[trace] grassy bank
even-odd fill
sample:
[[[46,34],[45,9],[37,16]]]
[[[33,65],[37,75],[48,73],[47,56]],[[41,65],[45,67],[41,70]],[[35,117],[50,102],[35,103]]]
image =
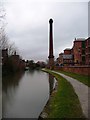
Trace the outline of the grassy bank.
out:
[[[58,70],[58,72],[62,73],[76,79],[81,82],[90,87],[90,76],[82,75],[77,74],[69,72],[61,71]]]
[[[55,73],[53,73],[49,70],[44,70],[44,71],[49,73],[55,76],[55,77],[58,81],[58,87],[57,92],[53,92],[51,96],[47,106],[45,108],[45,112],[48,113],[48,118],[82,118],[84,117],[82,111],[77,95],[75,93],[73,88],[69,82],[65,79],[59,75],[58,75]]]

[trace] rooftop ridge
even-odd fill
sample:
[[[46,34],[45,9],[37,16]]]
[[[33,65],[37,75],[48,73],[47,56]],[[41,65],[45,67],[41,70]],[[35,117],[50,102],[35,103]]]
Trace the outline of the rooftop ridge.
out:
[[[75,41],[85,41],[87,39],[83,38],[75,38]]]

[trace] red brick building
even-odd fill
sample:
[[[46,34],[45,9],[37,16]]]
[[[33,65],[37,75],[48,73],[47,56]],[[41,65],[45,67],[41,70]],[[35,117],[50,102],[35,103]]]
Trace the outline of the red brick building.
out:
[[[90,37],[86,39],[85,44],[86,48],[85,51],[86,49],[85,53],[86,65],[90,65]]]
[[[73,63],[73,56],[72,49],[68,48],[64,50],[64,53],[60,53],[58,58],[57,59],[57,63],[60,65],[72,65]]]
[[[20,61],[19,55],[12,55],[10,58],[11,63],[13,67],[13,70],[16,71],[19,69],[19,65]]]
[[[68,48],[64,50],[63,59],[63,64],[66,65],[72,65],[73,63],[73,56],[72,49]]]
[[[81,38],[77,38],[76,40],[76,37],[74,43],[73,48],[74,62],[76,65],[85,65],[85,39]]]
[[[70,48],[66,48],[65,50],[64,48],[64,54],[67,55],[71,54],[71,49]]]
[[[57,62],[60,66],[60,64],[67,65],[77,65],[75,66],[79,65],[77,66],[86,65],[90,65],[90,37],[86,39],[82,38],[77,38],[76,40],[76,37],[73,43],[73,47],[74,48],[70,49],[69,48],[64,50],[64,53],[60,53],[58,59],[57,57]]]
[[[16,55],[16,53],[10,57],[10,60],[13,66],[13,69],[14,71],[23,70],[25,69],[25,60],[20,59],[20,56],[18,55]]]

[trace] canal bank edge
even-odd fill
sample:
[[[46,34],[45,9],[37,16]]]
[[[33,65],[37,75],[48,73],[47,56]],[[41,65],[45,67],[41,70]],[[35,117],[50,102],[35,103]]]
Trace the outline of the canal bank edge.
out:
[[[46,118],[48,118],[48,109],[50,102],[50,100],[55,96],[53,95],[57,92],[58,86],[58,81],[57,81],[53,90],[51,94],[50,95],[49,99],[44,107],[44,108],[40,115],[38,119],[39,120]],[[44,69],[41,70],[48,73],[50,72],[48,72]],[[56,80],[57,80],[57,79],[56,78]]]
[[[68,85],[68,91],[61,91],[69,98],[65,98],[63,95],[63,97],[59,94],[58,93],[60,92],[59,88],[60,84],[59,86],[60,79],[58,82],[58,92],[57,89],[54,93],[54,90],[50,96],[50,98],[44,108],[39,117],[39,119],[42,118],[80,118],[78,119],[82,118],[86,120],[85,116],[83,114],[80,103],[78,97],[75,92],[72,86],[69,82],[67,82],[67,80],[63,78],[63,81],[67,83],[64,83],[67,84],[66,88]],[[51,107],[52,109],[53,107],[55,112],[55,108],[56,109],[57,109],[57,104],[58,104],[56,100],[55,106],[52,101],[54,100],[55,103],[55,98],[56,96],[58,100],[58,97],[60,100],[60,97],[63,101],[61,101],[59,105],[61,105],[60,108],[61,106],[61,111],[59,110],[56,110],[57,115],[55,117],[55,115],[52,110],[51,111]],[[54,74],[51,70],[47,69],[42,69],[42,71],[52,74],[54,76],[56,76],[54,77],[58,80],[59,77],[62,78],[61,76],[60,76],[57,77],[56,73]],[[65,102],[66,105],[67,103],[69,108],[68,110],[72,109],[71,110],[71,111],[68,112],[67,110],[64,111],[65,108],[64,108],[62,113],[62,110],[63,106],[63,102]],[[66,95],[68,92],[68,96]],[[78,111],[78,112],[75,111],[79,110]],[[66,101],[64,100],[67,99]],[[57,97],[56,95],[57,93]],[[73,96],[73,98],[71,97]],[[56,108],[55,107],[56,104]],[[61,114],[59,113],[61,112]],[[52,115],[53,113],[54,115]],[[67,93],[64,93],[65,92]],[[72,98],[72,101],[71,99]],[[69,106],[70,105],[72,106]],[[49,113],[50,112],[52,113]]]

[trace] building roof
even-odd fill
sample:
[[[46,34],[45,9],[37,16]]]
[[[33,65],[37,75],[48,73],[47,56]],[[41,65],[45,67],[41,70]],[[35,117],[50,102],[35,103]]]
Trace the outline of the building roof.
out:
[[[85,41],[85,38],[75,38],[75,41]]]
[[[90,37],[89,37],[85,40],[90,40]]]
[[[71,50],[71,48],[65,48],[67,49],[63,49],[66,50]]]
[[[72,59],[73,57],[74,56],[70,54],[68,55],[63,55],[63,59]]]
[[[61,53],[58,55],[63,55],[65,53]]]

